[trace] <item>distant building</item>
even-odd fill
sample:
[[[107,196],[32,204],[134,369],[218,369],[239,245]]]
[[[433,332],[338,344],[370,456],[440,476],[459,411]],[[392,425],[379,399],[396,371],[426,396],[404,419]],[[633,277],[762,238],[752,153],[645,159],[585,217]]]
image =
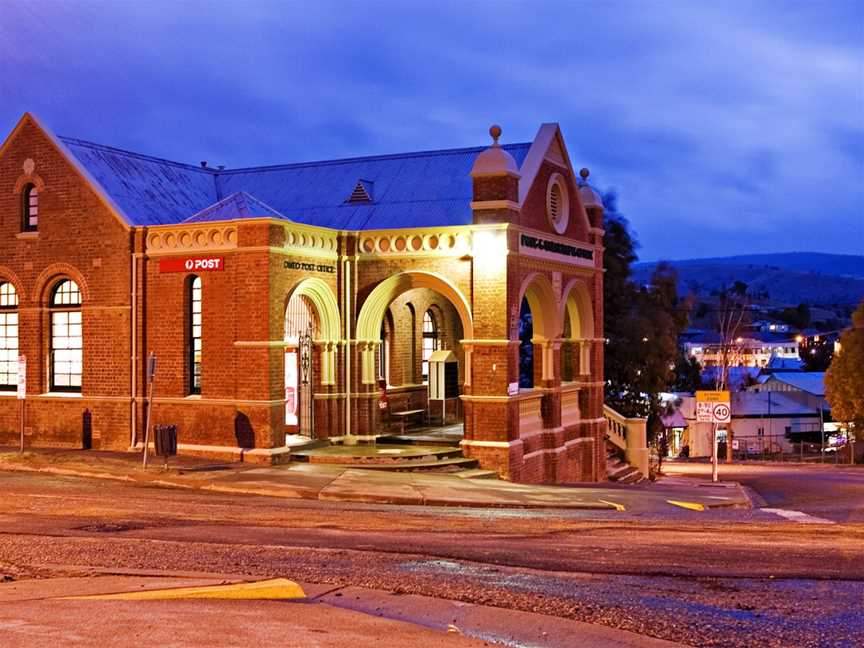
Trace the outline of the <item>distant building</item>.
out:
[[[795,339],[783,334],[759,331],[748,331],[735,339],[731,346],[729,366],[754,367],[767,367],[772,359],[799,360],[799,342]],[[687,356],[693,357],[704,367],[720,366],[722,362],[722,341],[718,333],[711,331],[694,331],[682,337],[682,346]]]

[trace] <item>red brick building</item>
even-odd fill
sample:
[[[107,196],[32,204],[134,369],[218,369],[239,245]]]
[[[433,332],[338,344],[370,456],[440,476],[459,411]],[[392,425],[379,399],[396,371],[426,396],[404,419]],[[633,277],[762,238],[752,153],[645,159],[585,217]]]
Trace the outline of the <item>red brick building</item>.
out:
[[[146,358],[152,351],[158,359],[153,406],[153,422],[177,424],[181,452],[215,453],[257,461],[276,461],[286,453],[286,434],[299,432],[314,437],[375,434],[382,430],[379,383],[385,384],[390,411],[417,408],[440,414],[442,407],[464,425],[463,452],[510,479],[526,482],[562,482],[601,479],[604,474],[602,299],[602,208],[596,194],[575,174],[557,124],[543,124],[532,143],[499,145],[495,128],[493,146],[232,170],[182,164],[55,135],[27,113],[0,147],[0,444],[18,442],[17,356],[27,356],[25,440],[28,445],[128,449],[142,443],[146,398]],[[430,401],[430,355],[437,350],[451,350],[446,393]]]

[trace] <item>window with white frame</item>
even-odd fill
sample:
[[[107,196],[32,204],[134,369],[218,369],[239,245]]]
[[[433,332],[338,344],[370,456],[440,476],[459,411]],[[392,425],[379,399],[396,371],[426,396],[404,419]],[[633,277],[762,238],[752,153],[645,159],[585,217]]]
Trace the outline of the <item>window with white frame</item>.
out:
[[[50,390],[55,391],[81,391],[83,368],[83,348],[81,294],[78,286],[73,280],[65,279],[56,285],[51,297],[50,308],[51,333],[50,340]]]
[[[427,310],[424,314],[423,323],[422,346],[422,379],[424,384],[428,383],[429,369],[429,360],[433,352],[438,349],[439,338],[438,325],[434,314],[431,310]]]
[[[15,390],[17,385],[17,363],[19,350],[18,333],[18,296],[13,284],[4,281],[0,285],[0,390]]]
[[[189,392],[193,394],[201,394],[202,342],[202,286],[201,277],[193,276],[189,284],[189,321],[190,325],[189,338],[189,373],[190,379]]]

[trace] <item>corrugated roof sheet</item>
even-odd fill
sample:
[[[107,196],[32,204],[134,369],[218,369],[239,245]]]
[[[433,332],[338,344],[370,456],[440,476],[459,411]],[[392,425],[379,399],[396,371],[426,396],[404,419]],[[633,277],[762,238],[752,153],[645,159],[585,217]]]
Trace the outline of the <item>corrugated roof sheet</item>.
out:
[[[779,372],[775,372],[772,377],[774,379],[816,396],[825,396],[825,386],[824,384],[825,372],[791,372],[787,373]]]
[[[329,228],[353,230],[460,225],[472,223],[470,204],[472,197],[471,169],[476,157],[485,147],[443,150],[221,171],[179,163],[61,136],[62,142],[124,212],[133,225],[154,225],[182,222],[214,206],[226,195],[244,192],[288,219]],[[360,179],[374,183],[373,202],[362,204],[345,202]],[[531,143],[503,145],[521,167]]]
[[[138,154],[67,137],[59,137],[61,141],[96,180],[124,213],[133,225],[154,225],[176,223],[188,218],[218,200],[213,173],[202,168]]]
[[[285,218],[283,214],[270,207],[253,196],[241,191],[237,192],[202,210],[183,222],[196,222],[230,220],[242,218],[255,218],[259,217],[278,218]]]
[[[731,408],[733,417],[775,416],[780,415],[798,416],[807,415],[818,417],[818,410],[786,395],[782,392],[763,391],[759,392],[735,392],[731,394]]]

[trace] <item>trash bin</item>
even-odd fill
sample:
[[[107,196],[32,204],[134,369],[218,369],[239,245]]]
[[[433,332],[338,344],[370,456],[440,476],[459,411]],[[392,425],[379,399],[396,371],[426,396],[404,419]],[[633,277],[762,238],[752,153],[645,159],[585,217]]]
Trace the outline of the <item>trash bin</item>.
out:
[[[154,430],[155,454],[162,457],[175,456],[177,453],[177,425],[157,425]]]

